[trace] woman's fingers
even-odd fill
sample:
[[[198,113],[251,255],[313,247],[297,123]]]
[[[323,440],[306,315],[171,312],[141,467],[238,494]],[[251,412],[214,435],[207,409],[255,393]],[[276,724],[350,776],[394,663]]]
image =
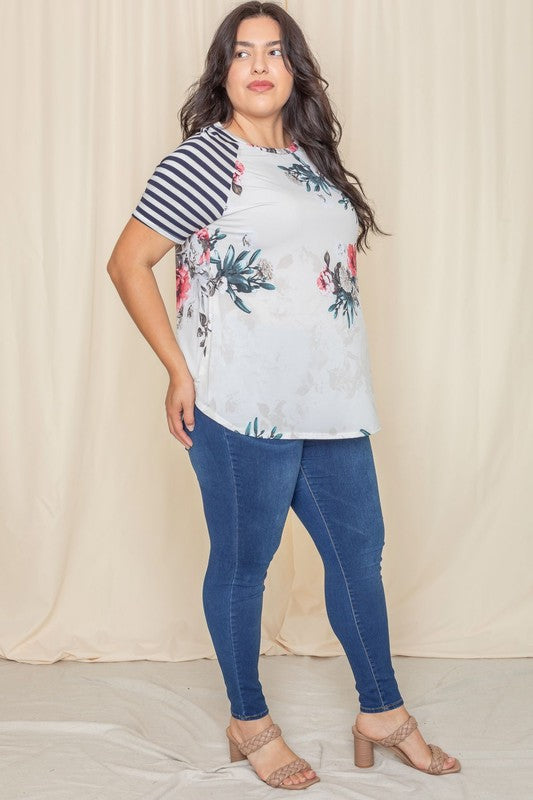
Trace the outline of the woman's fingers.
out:
[[[177,423],[171,418],[169,418],[169,428],[171,432],[186,449],[192,448],[192,441],[185,431],[181,422]]]
[[[189,431],[194,428],[194,383],[191,377],[190,379],[177,381],[171,379],[167,393],[165,403],[169,430],[182,445],[188,449],[192,446],[193,442],[184,427],[183,422]]]
[[[194,430],[194,402],[183,405],[183,422],[189,431]]]

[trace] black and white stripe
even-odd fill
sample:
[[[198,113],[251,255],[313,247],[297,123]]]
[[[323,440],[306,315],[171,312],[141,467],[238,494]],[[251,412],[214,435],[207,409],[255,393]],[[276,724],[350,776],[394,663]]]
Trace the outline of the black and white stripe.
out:
[[[174,151],[163,158],[150,177],[132,216],[178,244],[182,244],[191,234],[220,218],[224,213],[231,188],[238,148],[238,143],[212,125],[208,125],[182,142]]]

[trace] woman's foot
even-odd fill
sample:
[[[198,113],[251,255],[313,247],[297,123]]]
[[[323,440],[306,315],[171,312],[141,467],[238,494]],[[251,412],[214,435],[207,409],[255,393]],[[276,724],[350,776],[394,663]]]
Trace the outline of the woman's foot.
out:
[[[285,743],[282,736],[278,736],[247,756],[248,760],[260,778],[264,780],[274,771],[282,766],[299,757]],[[257,720],[240,720],[231,716],[229,726],[230,732],[237,742],[241,743],[245,740],[257,734],[272,725],[273,721],[269,714]],[[297,772],[283,780],[281,785],[289,785],[303,782],[308,779],[315,777],[316,773],[311,769],[305,769]]]
[[[373,713],[358,712],[355,723],[359,731],[370,738],[379,739],[385,738],[410,717],[409,713],[403,704],[402,706],[388,711]],[[432,756],[431,751],[417,727],[408,736],[397,745],[411,760],[418,767],[425,770],[431,762]],[[455,758],[447,754],[443,765],[444,769],[452,768],[455,763]]]

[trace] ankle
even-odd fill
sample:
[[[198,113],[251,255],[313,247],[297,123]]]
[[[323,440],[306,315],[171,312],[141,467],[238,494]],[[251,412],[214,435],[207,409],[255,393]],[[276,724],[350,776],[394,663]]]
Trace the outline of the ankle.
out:
[[[396,721],[401,722],[405,720],[410,716],[404,704],[402,706],[392,709],[376,712],[359,712],[357,715],[357,720],[380,723],[387,722],[392,722]]]
[[[267,728],[273,723],[269,713],[261,718],[250,720],[242,720],[231,716],[230,723],[230,727],[231,729],[240,733],[245,737],[251,736]]]

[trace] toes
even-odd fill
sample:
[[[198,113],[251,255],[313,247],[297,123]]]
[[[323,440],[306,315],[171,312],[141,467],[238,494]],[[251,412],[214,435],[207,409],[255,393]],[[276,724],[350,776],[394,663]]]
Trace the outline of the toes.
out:
[[[314,770],[306,770],[304,771],[300,771],[287,778],[282,782],[284,785],[288,785],[300,783],[306,780],[315,776]]]
[[[444,768],[447,769],[453,767],[456,762],[456,761],[455,757],[450,756],[446,753],[444,753]]]
[[[295,774],[292,775],[287,777],[283,782],[284,785],[291,785],[298,782],[298,781]]]
[[[283,782],[284,785],[291,785],[299,782],[297,779],[296,775],[291,775],[286,778]]]

